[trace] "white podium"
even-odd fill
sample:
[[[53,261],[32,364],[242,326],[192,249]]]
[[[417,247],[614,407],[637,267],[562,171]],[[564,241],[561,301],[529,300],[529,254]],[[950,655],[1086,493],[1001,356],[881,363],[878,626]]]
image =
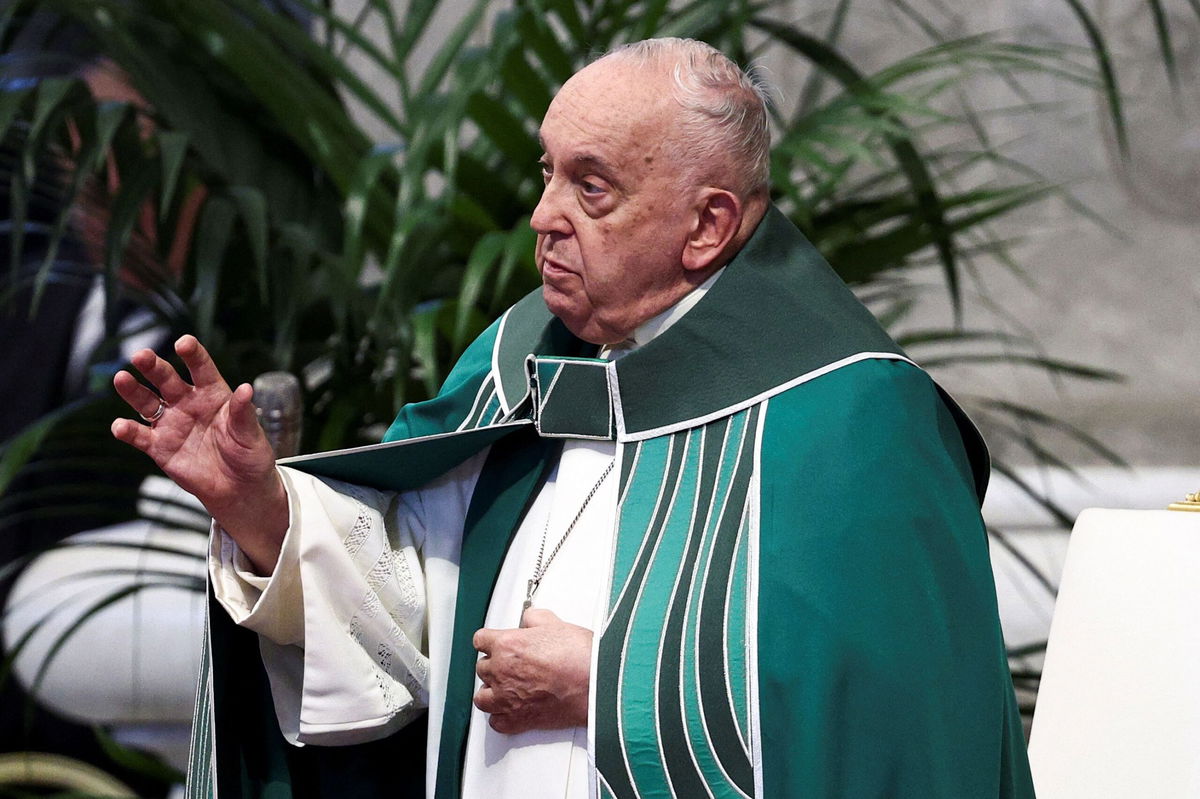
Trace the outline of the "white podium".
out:
[[[1079,515],[1072,535],[1054,616],[1028,749],[1038,799],[1179,799],[1200,797],[1200,512],[1089,509]]]

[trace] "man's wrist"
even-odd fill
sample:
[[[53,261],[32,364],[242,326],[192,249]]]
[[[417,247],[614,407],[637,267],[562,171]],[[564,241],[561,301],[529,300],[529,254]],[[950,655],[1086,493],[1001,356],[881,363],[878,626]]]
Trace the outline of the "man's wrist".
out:
[[[246,490],[226,509],[213,509],[213,519],[236,542],[239,549],[246,556],[256,573],[262,576],[269,576],[277,563],[282,545],[290,524],[290,512],[288,496],[279,472],[272,469],[262,486]]]

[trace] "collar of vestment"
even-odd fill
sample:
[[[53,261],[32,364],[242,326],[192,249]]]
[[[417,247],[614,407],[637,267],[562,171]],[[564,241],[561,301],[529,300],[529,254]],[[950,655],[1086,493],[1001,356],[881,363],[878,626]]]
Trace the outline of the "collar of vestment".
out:
[[[637,440],[705,423],[737,411],[842,364],[866,357],[903,357],[902,352],[813,247],[778,209],[771,207],[745,246],[698,302],[661,334],[616,361],[582,356],[591,346],[577,339],[547,310],[540,290],[529,294],[505,314],[494,346],[493,365],[501,404],[511,417],[530,413],[542,435],[579,438]]]
[[[523,298],[468,350],[435,399],[403,407],[380,445],[287,458],[281,462],[316,475],[393,490],[415,487],[448,470],[472,454],[531,424],[542,438],[575,438],[632,442],[684,430],[724,418],[810,380],[864,359],[908,359],[814,248],[781,212],[771,207],[748,242],[696,303],[650,340],[615,361],[595,357],[596,346],[578,339],[546,308],[540,289]],[[980,497],[987,482],[987,450],[977,431],[951,398],[941,392],[972,455]]]

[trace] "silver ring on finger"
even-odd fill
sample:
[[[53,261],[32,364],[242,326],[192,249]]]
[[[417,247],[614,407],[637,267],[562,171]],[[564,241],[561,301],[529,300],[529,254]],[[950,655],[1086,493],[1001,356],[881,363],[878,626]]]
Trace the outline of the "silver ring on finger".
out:
[[[153,427],[155,423],[161,418],[169,404],[161,396],[158,399],[158,405],[154,412],[148,416],[144,414],[139,414],[143,420]]]

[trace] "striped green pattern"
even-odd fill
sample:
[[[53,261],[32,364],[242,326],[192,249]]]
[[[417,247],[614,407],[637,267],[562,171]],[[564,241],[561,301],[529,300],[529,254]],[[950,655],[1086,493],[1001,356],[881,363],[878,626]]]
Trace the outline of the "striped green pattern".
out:
[[[596,697],[596,760],[603,797],[742,797],[753,795],[754,778],[750,747],[747,652],[753,649],[747,621],[747,567],[751,542],[750,489],[756,461],[758,406],[710,424],[629,445],[623,453],[619,535],[616,543],[608,619],[599,644]]]
[[[206,604],[200,668],[198,675],[185,788],[185,799],[213,799],[217,796],[215,751],[213,745],[212,702],[212,672],[208,609],[210,603]]]
[[[497,390],[494,375],[490,374],[481,383],[471,407],[466,417],[459,426],[458,430],[468,430],[499,423],[504,415]]]

